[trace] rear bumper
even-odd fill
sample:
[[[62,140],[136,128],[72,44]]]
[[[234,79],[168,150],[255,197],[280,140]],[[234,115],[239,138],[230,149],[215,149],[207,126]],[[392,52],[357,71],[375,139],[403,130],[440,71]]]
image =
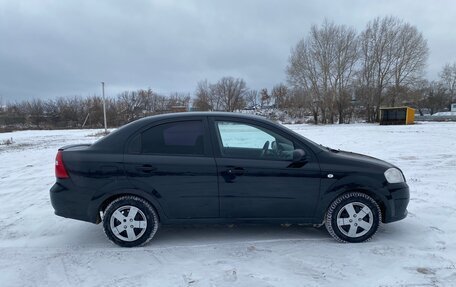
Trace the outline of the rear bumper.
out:
[[[84,193],[78,192],[74,189],[65,187],[68,184],[56,182],[50,189],[50,200],[53,207],[56,215],[67,218],[75,219],[89,222],[96,223],[96,220],[90,217],[88,212],[88,208],[90,200],[84,196]]]
[[[390,195],[387,201],[386,211],[384,218],[384,223],[388,223],[400,220],[405,218],[408,213],[407,208],[410,198],[409,186],[405,183],[400,184],[391,184],[388,188]]]

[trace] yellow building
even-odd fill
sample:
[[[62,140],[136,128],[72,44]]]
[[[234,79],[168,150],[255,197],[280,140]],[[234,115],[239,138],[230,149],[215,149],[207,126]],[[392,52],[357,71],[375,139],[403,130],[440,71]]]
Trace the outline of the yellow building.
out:
[[[403,106],[405,107],[384,107],[380,108],[380,125],[404,125],[414,124],[415,113],[415,109],[409,107]]]

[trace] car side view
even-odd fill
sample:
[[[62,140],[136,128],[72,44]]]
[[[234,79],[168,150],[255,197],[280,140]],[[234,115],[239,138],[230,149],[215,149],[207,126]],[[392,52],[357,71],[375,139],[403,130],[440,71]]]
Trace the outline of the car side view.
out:
[[[393,165],[372,157],[323,147],[280,125],[259,117],[232,113],[210,112],[193,112],[160,115],[144,118],[125,125],[91,145],[70,145],[58,149],[55,164],[56,182],[50,190],[51,202],[57,215],[94,223],[101,223],[108,238],[117,245],[128,247],[143,245],[152,239],[161,224],[229,223],[302,224],[317,226],[325,225],[330,235],[341,242],[362,242],[370,239],[377,232],[380,222],[387,223],[406,218],[409,199],[409,189],[401,170]]]

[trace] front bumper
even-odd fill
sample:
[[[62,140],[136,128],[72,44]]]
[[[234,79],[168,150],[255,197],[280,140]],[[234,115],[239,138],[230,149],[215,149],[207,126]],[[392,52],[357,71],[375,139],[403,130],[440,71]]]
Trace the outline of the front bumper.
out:
[[[409,186],[405,183],[400,183],[398,184],[389,184],[388,188],[390,195],[387,199],[386,206],[385,214],[383,220],[384,223],[388,223],[400,220],[405,218],[408,213],[407,208],[410,198]]]

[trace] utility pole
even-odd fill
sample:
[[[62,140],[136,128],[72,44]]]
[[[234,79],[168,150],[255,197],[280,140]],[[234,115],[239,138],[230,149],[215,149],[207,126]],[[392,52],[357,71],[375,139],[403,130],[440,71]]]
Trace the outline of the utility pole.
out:
[[[104,84],[106,83],[102,82],[101,81],[102,86],[102,90],[103,106],[104,122],[105,130],[105,134],[107,134],[107,125],[106,112],[105,99]]]

